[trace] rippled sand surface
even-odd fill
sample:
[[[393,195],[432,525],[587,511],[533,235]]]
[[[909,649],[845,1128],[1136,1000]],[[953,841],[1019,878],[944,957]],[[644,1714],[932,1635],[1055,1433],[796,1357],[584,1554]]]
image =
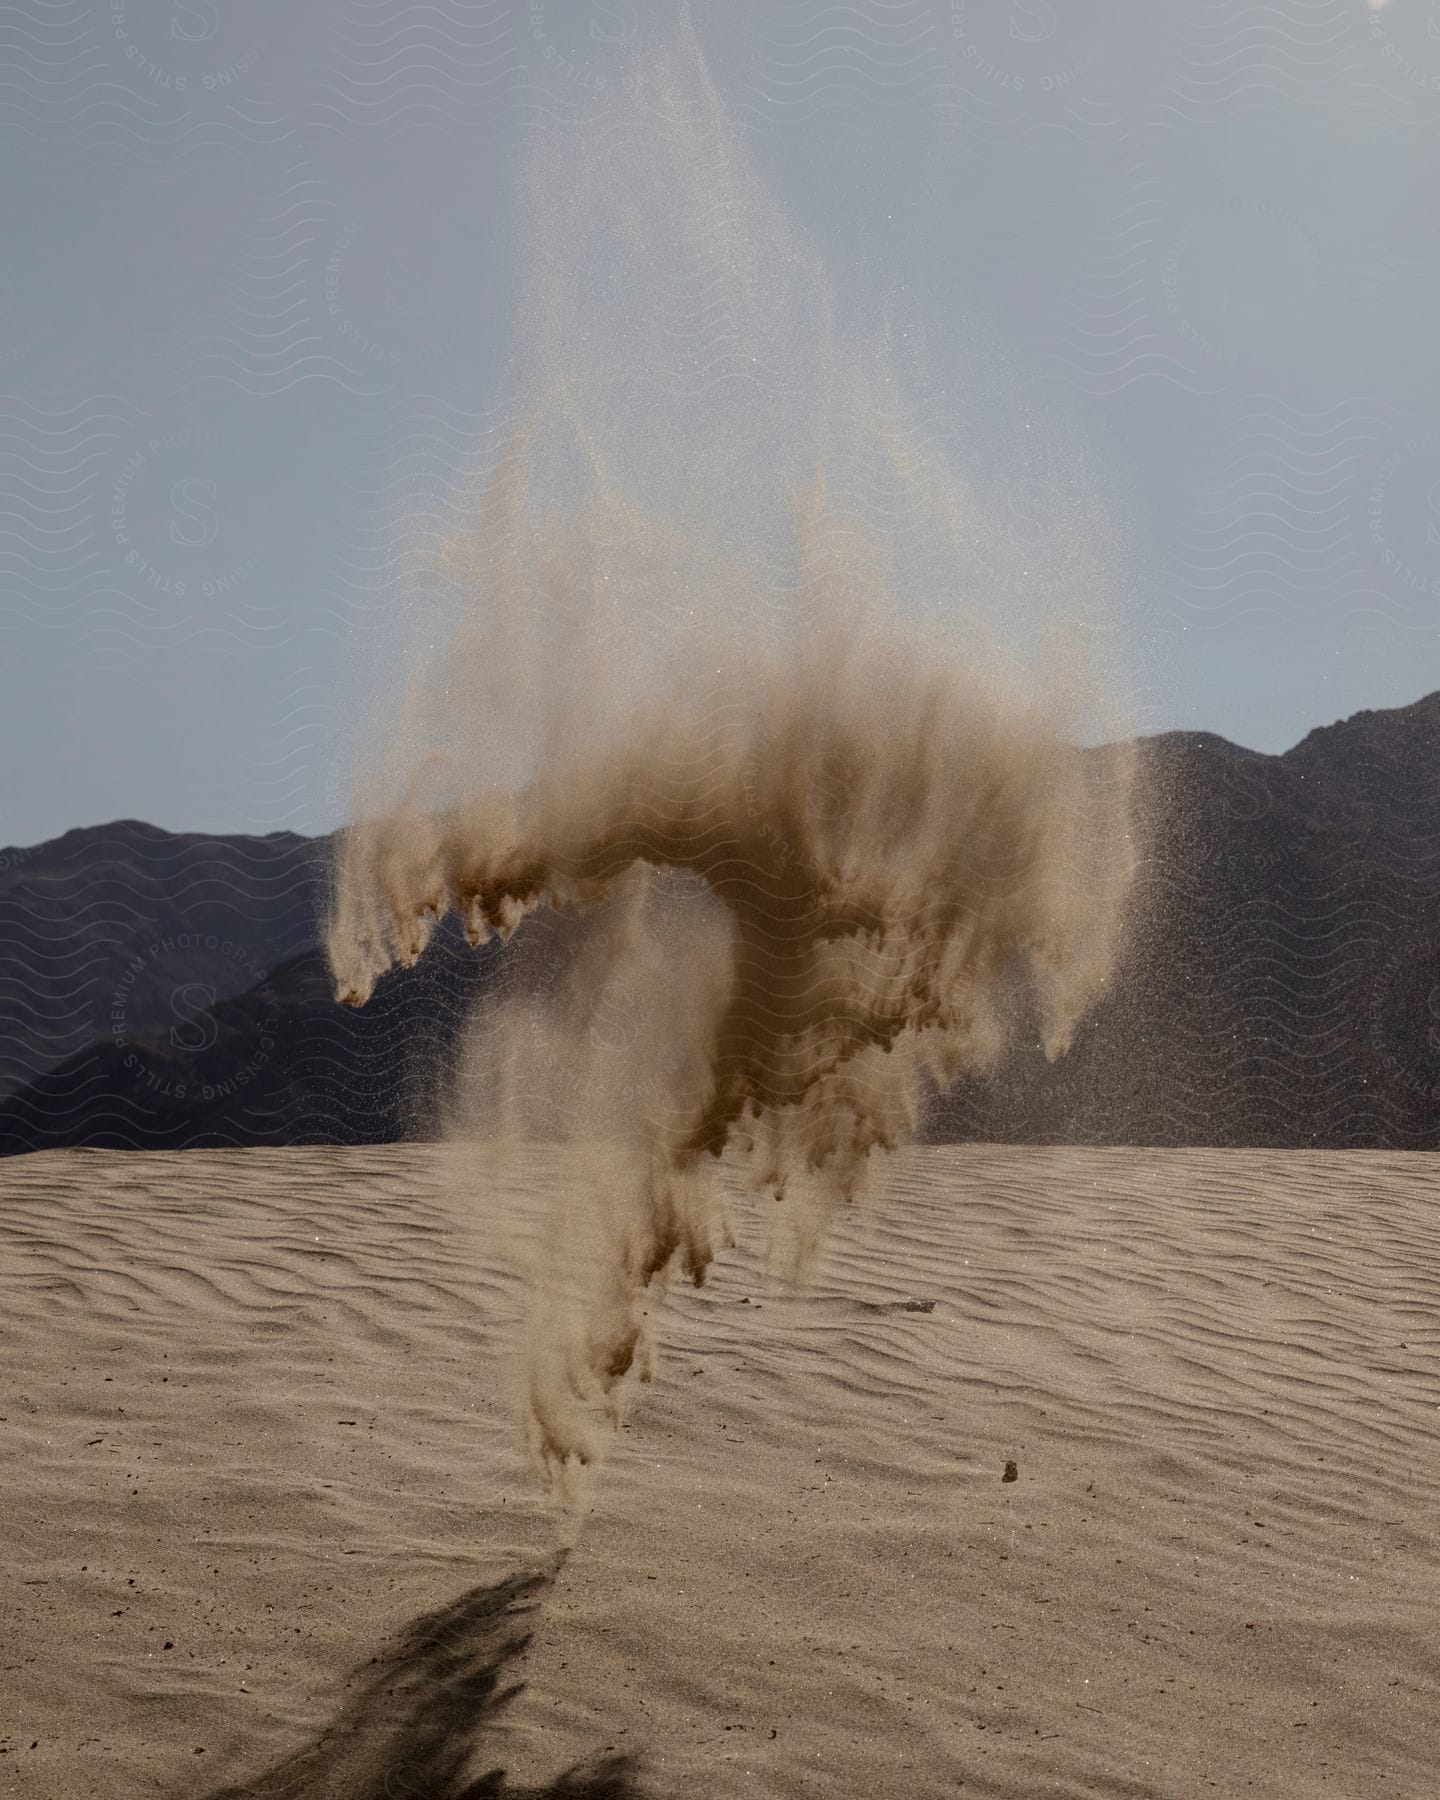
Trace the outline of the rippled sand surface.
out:
[[[469,1793],[947,1796],[1431,1795],[1440,1746],[1440,1227],[1432,1160],[1400,1154],[926,1148],[889,1162],[872,1206],[846,1216],[804,1293],[785,1294],[760,1269],[759,1225],[737,1199],[743,1247],[657,1307],[658,1371],[637,1398],[569,1552],[517,1449],[512,1354],[525,1299],[514,1247],[576,1166],[540,1156],[519,1188],[474,1173],[465,1199],[437,1149],[397,1147],[172,1154],[42,1153],[0,1169],[1,1520],[0,1792],[50,1800],[143,1795],[458,1800]]]

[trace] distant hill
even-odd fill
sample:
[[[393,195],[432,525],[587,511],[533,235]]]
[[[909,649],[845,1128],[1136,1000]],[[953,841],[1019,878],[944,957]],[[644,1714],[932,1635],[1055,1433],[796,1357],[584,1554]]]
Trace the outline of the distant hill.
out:
[[[493,984],[499,959],[497,946],[473,952],[455,932],[441,935],[417,968],[386,979],[364,1010],[337,1005],[322,956],[312,951],[284,963],[250,991],[200,1010],[174,1032],[120,1045],[106,1039],[80,1052],[0,1104],[0,1155],[61,1145],[165,1149],[230,1146],[385,1142],[426,1133],[445,1092],[462,1021],[471,1004]]]
[[[73,832],[33,848],[0,851],[0,1095],[14,1093],[99,1040],[144,1038],[182,1024],[203,1001],[203,989],[223,1000],[257,986],[280,964],[316,944],[317,918],[322,908],[328,842],[285,833],[256,837],[169,833],[139,822],[126,820]]]
[[[1095,1011],[1066,1058],[1050,1068],[1037,1053],[1023,1054],[998,1082],[957,1092],[935,1106],[931,1129],[940,1138],[972,1135],[1008,1141],[1083,1141],[1147,1144],[1440,1148],[1440,694],[1403,709],[1365,713],[1314,732],[1283,756],[1264,756],[1206,734],[1166,734],[1142,744],[1146,783],[1158,803],[1137,934],[1110,1001]]]
[[[999,1077],[934,1099],[928,1135],[993,1141],[1440,1148],[1440,694],[1403,709],[1365,713],[1316,731],[1281,757],[1250,752],[1208,734],[1165,734],[1140,747],[1154,815],[1133,941],[1114,989],[1053,1068],[1033,1048],[1019,1051]],[[0,1100],[0,1153],[60,1144],[158,1145],[385,1141],[428,1128],[466,1006],[495,986],[505,958],[496,947],[472,953],[453,927],[442,932],[415,970],[393,974],[359,1013],[335,1005],[315,946],[329,844],[324,839],[178,837],[128,822],[0,856],[0,932],[6,945],[4,1072],[21,1082]]]

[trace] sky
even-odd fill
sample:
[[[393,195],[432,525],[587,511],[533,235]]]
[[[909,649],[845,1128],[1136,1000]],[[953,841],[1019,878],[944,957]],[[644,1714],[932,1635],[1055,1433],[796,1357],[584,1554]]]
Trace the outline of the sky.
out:
[[[414,629],[423,552],[455,486],[498,438],[518,307],[516,160],[527,131],[566,131],[624,105],[632,53],[673,18],[673,0],[332,0],[21,0],[0,10],[0,721],[7,778],[0,792],[0,844],[28,844],[121,815],[196,831],[329,830],[345,815],[348,765],[376,686],[397,678],[393,646]],[[1272,753],[1356,709],[1409,704],[1440,681],[1440,0],[760,0],[694,8],[713,79],[772,190],[823,254],[837,298],[882,296],[924,341],[922,401],[976,470],[1004,470],[1002,504],[1043,540],[1048,512],[1088,490],[1104,504],[1107,570],[1140,729],[1203,728]],[[1017,454],[1018,420],[1044,427]]]

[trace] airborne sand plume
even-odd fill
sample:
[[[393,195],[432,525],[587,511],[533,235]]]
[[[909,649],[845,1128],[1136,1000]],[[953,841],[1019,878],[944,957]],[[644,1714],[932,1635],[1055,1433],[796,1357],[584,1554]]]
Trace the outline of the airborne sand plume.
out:
[[[909,416],[890,356],[843,340],[818,259],[786,224],[724,118],[692,40],[638,65],[633,99],[586,130],[536,140],[527,163],[525,280],[511,426],[433,567],[451,613],[440,649],[419,660],[397,724],[373,759],[339,857],[329,949],[339,995],[361,1005],[386,968],[416,960],[440,917],[455,910],[474,942],[519,928],[507,996],[475,1022],[470,1104],[496,1136],[594,1144],[592,1188],[566,1205],[540,1272],[525,1407],[532,1446],[554,1477],[597,1456],[631,1368],[644,1365],[647,1290],[676,1264],[698,1282],[727,1234],[720,1161],[784,1205],[800,1253],[857,1189],[871,1151],[897,1145],[916,1125],[928,1085],[993,1068],[1012,1037],[1035,1030],[1053,1058],[1112,974],[1132,871],[1129,752],[1078,747],[1124,724],[1094,647],[1102,618],[1083,579],[1083,543],[1058,548],[1071,584],[1040,582],[1036,545],[1011,543]]]

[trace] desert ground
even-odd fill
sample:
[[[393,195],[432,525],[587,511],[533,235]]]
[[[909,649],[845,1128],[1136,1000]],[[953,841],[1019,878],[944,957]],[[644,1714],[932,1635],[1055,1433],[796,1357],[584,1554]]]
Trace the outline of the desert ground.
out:
[[[702,1290],[676,1285],[656,1308],[656,1374],[639,1388],[578,1528],[556,1513],[527,1467],[515,1418],[514,1346],[527,1303],[512,1229],[584,1169],[538,1152],[524,1178],[487,1176],[484,1153],[409,1147],[146,1154],[64,1150],[9,1161],[0,1173],[4,1609],[0,1648],[0,1794],[60,1800],[141,1795],[449,1800],[504,1792],[743,1796],[1431,1796],[1440,1757],[1440,1232],[1433,1161],[1405,1154],[930,1148],[891,1159],[869,1204],[845,1215],[803,1289],[789,1292],[763,1270],[763,1221],[740,1207],[739,1238]]]

